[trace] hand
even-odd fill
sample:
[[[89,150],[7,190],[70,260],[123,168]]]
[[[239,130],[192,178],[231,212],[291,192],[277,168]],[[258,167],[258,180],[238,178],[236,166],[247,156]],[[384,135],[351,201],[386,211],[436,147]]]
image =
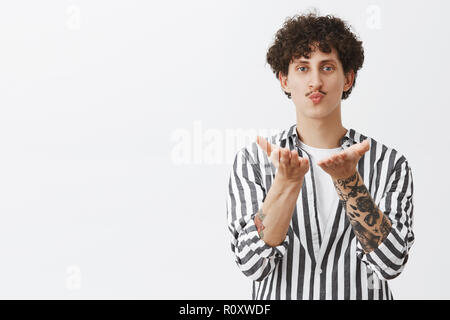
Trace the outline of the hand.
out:
[[[309,162],[307,158],[303,158],[298,155],[297,150],[292,150],[292,151],[287,148],[280,148],[276,146],[272,146],[264,137],[257,136],[257,143],[266,153],[271,161],[278,170],[276,176],[288,182],[298,183],[298,182],[302,181],[304,176],[309,169]]]
[[[370,145],[367,139],[362,142],[355,144],[339,153],[333,155],[318,162],[317,164],[334,179],[344,179],[349,177],[356,172],[356,166],[360,158],[370,149]]]

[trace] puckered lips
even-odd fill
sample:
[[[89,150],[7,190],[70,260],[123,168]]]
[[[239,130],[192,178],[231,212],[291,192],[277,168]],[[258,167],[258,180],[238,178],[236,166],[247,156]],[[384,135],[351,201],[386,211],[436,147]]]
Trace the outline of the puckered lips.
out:
[[[313,92],[315,93],[310,93],[308,96],[312,101],[315,105],[316,104],[320,103],[321,99],[324,97],[324,93],[318,92]]]

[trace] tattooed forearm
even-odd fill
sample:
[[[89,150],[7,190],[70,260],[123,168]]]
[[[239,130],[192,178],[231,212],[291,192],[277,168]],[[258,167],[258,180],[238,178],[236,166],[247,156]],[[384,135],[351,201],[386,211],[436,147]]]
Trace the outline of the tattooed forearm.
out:
[[[378,209],[375,205],[372,199],[368,194],[367,196],[363,196],[356,198],[357,210],[360,212],[366,213],[368,214],[364,217],[364,221],[368,226],[373,227],[378,220],[379,220],[380,214],[379,210]]]
[[[356,177],[357,178],[356,174],[353,175],[347,178],[343,179],[338,179],[335,181],[333,182],[337,182],[340,185],[345,189],[349,183],[355,181]]]
[[[365,252],[367,253],[377,248],[384,240],[388,235],[392,226],[390,219],[377,207],[358,172],[345,179],[332,179],[339,197],[343,202],[346,212],[354,232],[361,244]]]
[[[261,239],[263,239],[264,235],[263,231],[265,228],[264,224],[263,226],[263,221],[265,217],[265,215],[262,210],[262,207],[257,213],[254,219],[255,224],[257,228],[258,233]]]
[[[357,236],[365,252],[369,252],[371,251],[378,246],[378,243],[380,239],[380,236],[375,235],[370,232],[369,230],[359,223],[359,221],[355,219],[351,222],[356,236]]]

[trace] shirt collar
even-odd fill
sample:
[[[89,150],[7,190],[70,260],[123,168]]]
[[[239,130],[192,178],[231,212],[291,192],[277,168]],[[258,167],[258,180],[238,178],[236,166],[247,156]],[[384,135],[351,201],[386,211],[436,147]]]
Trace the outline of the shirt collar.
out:
[[[291,136],[294,140],[296,145],[299,147],[299,142],[300,140],[297,133],[297,124],[294,124],[289,128],[283,131],[281,134],[279,141],[285,140],[291,138]],[[348,129],[345,135],[341,138],[340,143],[341,147],[346,148],[356,143],[355,136],[356,132],[354,129],[350,128],[351,129]]]

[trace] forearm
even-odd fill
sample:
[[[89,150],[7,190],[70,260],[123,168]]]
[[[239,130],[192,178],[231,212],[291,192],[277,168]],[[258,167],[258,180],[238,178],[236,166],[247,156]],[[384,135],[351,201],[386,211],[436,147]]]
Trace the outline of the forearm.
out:
[[[283,242],[286,236],[297,200],[297,199],[304,180],[302,180],[295,184],[285,182],[284,180],[275,178],[274,182],[269,191],[262,206],[255,217],[255,224],[257,227],[260,238],[272,247],[277,246]]]
[[[391,229],[391,221],[376,205],[365,185],[358,171],[357,170],[354,174],[346,178],[332,178],[339,197],[344,203],[346,213],[353,228],[355,234],[360,242],[363,249],[367,254],[377,248],[385,239],[388,235]]]

